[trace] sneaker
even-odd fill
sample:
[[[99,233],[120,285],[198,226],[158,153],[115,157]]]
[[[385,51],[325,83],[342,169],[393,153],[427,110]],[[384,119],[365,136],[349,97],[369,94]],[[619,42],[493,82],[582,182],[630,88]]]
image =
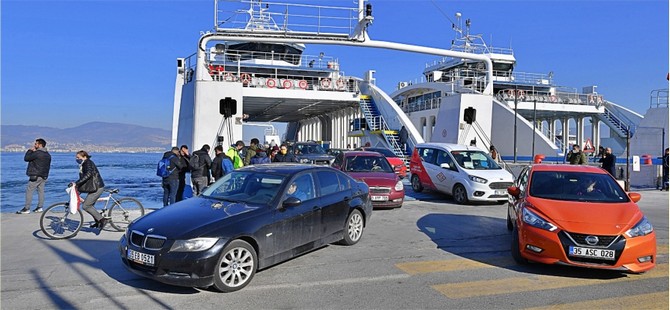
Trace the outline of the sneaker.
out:
[[[98,224],[99,231],[102,231],[105,227],[107,224],[108,220],[105,218],[104,218],[100,220]]]
[[[35,213],[39,213],[43,212],[43,208],[36,208],[36,209],[32,211]]]
[[[88,227],[92,228],[98,228],[99,224],[99,222],[95,221],[97,222],[95,222]]]
[[[28,209],[22,209],[18,211],[17,210],[16,214],[29,214],[30,212],[30,210]]]

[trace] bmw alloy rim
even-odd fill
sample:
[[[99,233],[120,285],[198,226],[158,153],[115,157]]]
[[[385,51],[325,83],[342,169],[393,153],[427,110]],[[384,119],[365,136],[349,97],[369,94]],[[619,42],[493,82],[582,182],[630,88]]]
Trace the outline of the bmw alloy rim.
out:
[[[350,238],[352,241],[356,241],[361,237],[362,231],[362,218],[360,214],[356,213],[357,214],[353,214],[349,221],[348,233]]]
[[[236,247],[227,252],[221,261],[219,274],[220,278],[224,284],[230,287],[236,287],[242,285],[250,278],[254,265],[253,256],[247,249],[240,247]]]

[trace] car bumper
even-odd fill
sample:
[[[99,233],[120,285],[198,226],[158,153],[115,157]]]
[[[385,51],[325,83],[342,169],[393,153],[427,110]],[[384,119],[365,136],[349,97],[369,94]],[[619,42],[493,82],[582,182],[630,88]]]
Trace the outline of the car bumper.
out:
[[[551,232],[526,225],[520,229],[519,244],[521,256],[531,261],[547,264],[557,264],[600,269],[606,269],[627,271],[637,273],[646,271],[654,267],[656,262],[656,239],[654,231],[650,235],[632,238],[621,236],[607,248],[596,248],[599,249],[607,249],[615,251],[615,259],[611,261],[594,259],[588,259],[570,256],[567,254],[570,246],[576,246],[589,248],[589,246],[577,244],[568,238],[563,236],[564,232]],[[528,245],[542,249],[539,253],[528,248]],[[650,257],[651,259],[645,262],[640,262],[639,259],[644,257]]]
[[[393,191],[389,194],[372,194],[370,195],[387,197],[386,201],[371,201],[373,208],[394,208],[401,207],[404,201],[404,191],[398,192]]]
[[[130,271],[138,275],[171,285],[190,287],[207,287],[213,285],[213,273],[219,258],[219,254],[221,250],[225,245],[225,241],[221,240],[208,250],[199,252],[170,252],[166,249],[154,251],[141,248],[128,243],[125,234],[121,239],[119,245],[119,249],[124,266]],[[154,255],[155,263],[152,267],[128,259],[128,248],[143,253]]]
[[[469,182],[470,188],[465,189],[468,193],[468,199],[471,201],[507,201],[508,198],[507,189],[491,189],[488,184],[484,184],[473,182]]]

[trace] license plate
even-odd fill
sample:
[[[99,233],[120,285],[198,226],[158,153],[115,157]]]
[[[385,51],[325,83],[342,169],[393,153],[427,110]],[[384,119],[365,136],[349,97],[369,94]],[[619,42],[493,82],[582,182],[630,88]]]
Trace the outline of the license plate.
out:
[[[388,199],[388,197],[386,196],[371,196],[371,200],[374,201],[387,201]]]
[[[505,195],[507,194],[506,190],[495,190],[495,195]]]
[[[143,253],[129,249],[128,248],[127,257],[128,259],[137,263],[144,264],[144,265],[153,266],[154,264],[154,255]]]
[[[574,256],[590,258],[594,258],[608,260],[615,260],[615,250],[598,249],[578,247],[570,246],[569,249],[569,255]]]

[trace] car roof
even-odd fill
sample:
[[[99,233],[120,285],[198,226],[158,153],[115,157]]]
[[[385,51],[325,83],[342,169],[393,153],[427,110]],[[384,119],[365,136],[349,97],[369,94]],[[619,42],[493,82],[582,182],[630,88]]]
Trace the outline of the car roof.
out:
[[[283,174],[293,174],[302,171],[313,169],[326,168],[330,168],[327,166],[310,164],[290,163],[272,163],[268,164],[264,164],[245,166],[236,170],[241,171],[250,171],[263,172]],[[336,171],[338,170],[332,169]]]
[[[465,150],[484,151],[486,151],[477,147],[459,144],[445,143],[420,143],[416,145],[416,148],[427,147],[436,148],[440,148],[445,149],[449,151],[459,150],[460,151]]]
[[[571,172],[575,172],[592,173],[603,174],[608,173],[601,168],[596,166],[580,165],[558,164],[535,164],[531,166],[531,171],[550,171]]]
[[[384,157],[380,153],[371,151],[345,151],[344,153],[343,151],[345,157],[358,156],[365,156]]]

